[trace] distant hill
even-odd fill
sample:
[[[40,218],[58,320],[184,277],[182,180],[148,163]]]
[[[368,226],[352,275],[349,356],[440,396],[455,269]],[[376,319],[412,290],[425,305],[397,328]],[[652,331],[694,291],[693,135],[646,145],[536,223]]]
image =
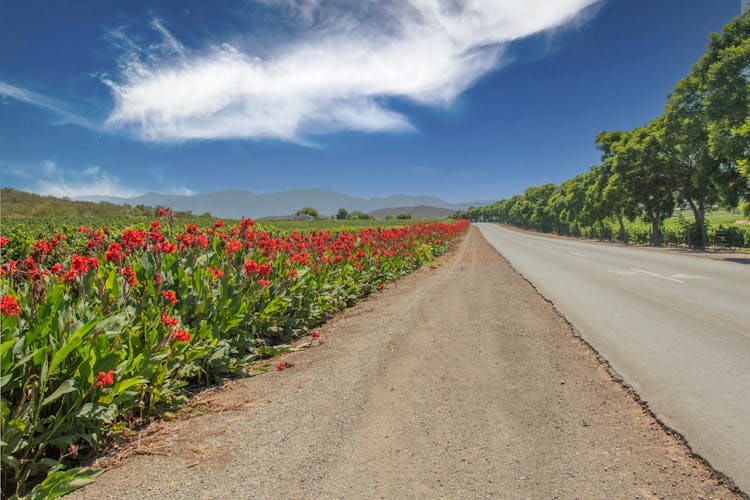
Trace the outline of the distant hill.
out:
[[[411,214],[413,219],[443,219],[448,217],[457,210],[421,205],[419,206],[383,208],[369,212],[369,215],[377,219],[384,219],[389,215],[396,217],[398,214],[403,212]]]
[[[4,217],[13,218],[37,216],[62,216],[79,217],[102,216],[155,216],[156,208],[142,205],[134,206],[104,202],[96,203],[89,201],[79,201],[49,196],[44,196],[3,187],[0,191],[0,215]],[[186,213],[176,215],[190,215]]]
[[[87,201],[105,201],[116,204],[159,206],[168,206],[175,210],[189,210],[196,214],[209,213],[217,217],[236,218],[246,217],[261,218],[293,213],[302,208],[307,206],[316,208],[321,215],[333,215],[341,208],[351,211],[356,210],[367,213],[384,208],[425,206],[441,208],[453,211],[465,210],[470,206],[481,206],[483,202],[463,203],[450,203],[436,197],[399,195],[368,199],[347,195],[332,190],[310,189],[303,189],[261,194],[254,193],[247,191],[231,190],[187,196],[150,193],[131,198],[122,198],[102,196],[93,196],[78,198]]]

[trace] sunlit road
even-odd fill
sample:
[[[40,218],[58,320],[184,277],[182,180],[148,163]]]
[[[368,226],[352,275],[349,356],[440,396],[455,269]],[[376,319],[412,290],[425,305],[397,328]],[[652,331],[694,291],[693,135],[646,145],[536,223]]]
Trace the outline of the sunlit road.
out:
[[[567,318],[589,342],[639,394],[665,423],[684,435],[693,449],[730,478],[746,493],[750,493],[750,264],[719,261],[618,246],[525,234],[487,223],[478,225],[487,240]]]

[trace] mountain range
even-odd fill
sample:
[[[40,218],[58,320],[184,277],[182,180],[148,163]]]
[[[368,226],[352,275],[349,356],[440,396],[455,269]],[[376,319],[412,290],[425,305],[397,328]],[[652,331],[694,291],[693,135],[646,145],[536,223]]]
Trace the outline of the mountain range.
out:
[[[442,208],[454,211],[465,210],[470,206],[481,206],[491,202],[481,201],[465,203],[450,203],[434,196],[419,196],[397,195],[380,198],[364,198],[348,195],[331,190],[315,189],[302,189],[260,194],[241,190],[227,190],[210,193],[190,195],[176,195],[152,193],[127,198],[108,196],[87,196],[75,198],[84,201],[104,201],[115,204],[120,204],[170,207],[174,210],[190,211],[196,214],[209,213],[216,217],[237,218],[247,217],[254,218],[292,214],[303,207],[313,207],[322,215],[333,215],[341,208],[351,211],[356,210],[367,213],[383,208],[426,206]]]

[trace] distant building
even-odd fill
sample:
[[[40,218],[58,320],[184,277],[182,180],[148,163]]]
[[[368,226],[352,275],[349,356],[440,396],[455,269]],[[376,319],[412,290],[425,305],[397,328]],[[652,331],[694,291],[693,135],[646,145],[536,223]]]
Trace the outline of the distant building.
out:
[[[743,12],[747,9],[749,0],[741,0],[741,12]]]

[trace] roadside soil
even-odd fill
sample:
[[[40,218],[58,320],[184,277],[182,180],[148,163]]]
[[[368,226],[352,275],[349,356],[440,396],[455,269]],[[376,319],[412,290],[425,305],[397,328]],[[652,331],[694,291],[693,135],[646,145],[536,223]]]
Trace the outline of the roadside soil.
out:
[[[231,383],[199,396],[192,405],[195,415],[157,424],[107,463],[115,468],[69,498],[375,498],[581,497],[588,498],[732,498],[737,496],[675,436],[669,435],[627,389],[614,380],[607,367],[543,298],[472,228],[457,250],[365,300],[321,327],[322,338],[309,350],[289,354],[280,359],[294,366]]]

